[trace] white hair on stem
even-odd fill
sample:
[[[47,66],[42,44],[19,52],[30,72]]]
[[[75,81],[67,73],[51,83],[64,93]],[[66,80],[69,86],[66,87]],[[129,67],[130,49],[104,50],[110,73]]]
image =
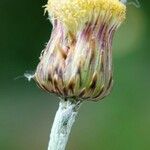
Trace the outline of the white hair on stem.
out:
[[[135,7],[140,8],[141,6],[139,1],[137,0],[127,1],[129,0],[120,0],[120,2],[124,3],[122,4],[130,5],[134,5]]]
[[[71,130],[72,127],[75,121],[76,117],[78,113],[78,110],[81,104],[81,102],[74,102],[61,100],[59,104],[59,107],[55,117],[53,125],[51,130],[50,139],[48,146],[48,150],[65,150],[67,143]]]

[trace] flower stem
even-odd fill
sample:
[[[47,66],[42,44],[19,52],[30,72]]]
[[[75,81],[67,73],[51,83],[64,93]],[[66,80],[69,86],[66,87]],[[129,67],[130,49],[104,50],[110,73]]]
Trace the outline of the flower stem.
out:
[[[67,143],[68,139],[71,129],[72,126],[75,121],[76,115],[77,117],[78,110],[80,106],[80,101],[72,101],[66,100],[68,101],[61,100],[59,104],[59,107],[56,113],[53,125],[51,130],[50,139],[48,147],[48,150],[65,150]]]

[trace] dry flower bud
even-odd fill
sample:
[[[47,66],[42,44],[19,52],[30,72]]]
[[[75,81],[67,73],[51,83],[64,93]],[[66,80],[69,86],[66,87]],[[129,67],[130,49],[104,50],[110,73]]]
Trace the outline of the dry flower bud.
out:
[[[47,6],[46,4],[46,9],[49,13],[50,19],[53,25],[52,35],[45,49],[40,58],[40,62],[37,67],[35,74],[35,79],[38,85],[43,89],[48,92],[57,94],[57,95],[66,99],[71,98],[82,100],[99,100],[103,98],[108,95],[111,89],[112,85],[112,44],[113,36],[115,32],[122,22],[124,21],[126,12],[126,7],[123,3],[118,0],[49,0]]]

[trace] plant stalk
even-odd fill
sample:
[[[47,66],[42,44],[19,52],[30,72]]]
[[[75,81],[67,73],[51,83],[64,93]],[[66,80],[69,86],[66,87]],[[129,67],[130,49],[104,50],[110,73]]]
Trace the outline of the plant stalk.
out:
[[[68,101],[61,100],[59,104],[59,107],[56,113],[55,117],[51,131],[49,144],[48,146],[48,150],[65,150],[67,143],[68,139],[71,129],[72,126],[75,121],[76,115],[77,117],[78,110],[80,106],[80,101],[72,101],[66,100]]]

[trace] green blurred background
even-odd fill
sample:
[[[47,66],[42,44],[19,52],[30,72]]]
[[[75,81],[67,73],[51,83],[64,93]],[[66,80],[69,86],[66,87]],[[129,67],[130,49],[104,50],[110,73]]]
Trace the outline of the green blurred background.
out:
[[[150,2],[148,0],[141,2],[141,8],[138,9],[133,6],[128,6],[127,20],[122,26],[116,34],[113,45],[114,77],[115,84],[112,93],[103,101],[97,103],[91,102],[84,103],[80,110],[79,116],[73,128],[67,148],[67,150],[150,150],[150,27]],[[45,47],[45,43],[48,41],[51,31],[51,26],[47,18],[47,15],[43,16],[43,10],[42,6],[46,4],[46,0],[0,0],[0,150],[46,150],[48,142],[50,130],[52,125],[53,119],[58,106],[58,98],[55,96],[46,94],[36,87],[34,82],[28,82],[23,76],[24,72],[29,71],[34,71],[39,61],[38,58],[42,49]]]

